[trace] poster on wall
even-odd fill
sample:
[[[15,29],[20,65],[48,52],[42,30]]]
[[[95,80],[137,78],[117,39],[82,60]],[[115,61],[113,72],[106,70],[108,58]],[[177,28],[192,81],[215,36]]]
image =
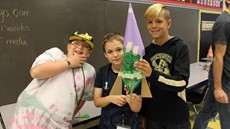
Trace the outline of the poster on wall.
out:
[[[176,4],[185,6],[190,7],[198,8],[200,9],[204,8],[202,9],[217,10],[222,10],[223,6],[223,0],[152,0],[150,1],[163,2],[171,4]]]
[[[209,49],[212,41],[212,28],[214,24],[216,19],[220,14],[222,12],[218,12],[210,11],[200,10],[199,13],[199,17],[198,40],[198,53],[197,61],[205,61],[206,57],[207,59]]]

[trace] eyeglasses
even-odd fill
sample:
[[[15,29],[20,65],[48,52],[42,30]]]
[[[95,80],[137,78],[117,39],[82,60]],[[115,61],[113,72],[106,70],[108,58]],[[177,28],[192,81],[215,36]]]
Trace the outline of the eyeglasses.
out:
[[[72,43],[71,44],[78,46],[80,46],[85,50],[91,50],[91,48],[89,47],[90,46],[84,43],[79,42],[75,40],[70,42]]]

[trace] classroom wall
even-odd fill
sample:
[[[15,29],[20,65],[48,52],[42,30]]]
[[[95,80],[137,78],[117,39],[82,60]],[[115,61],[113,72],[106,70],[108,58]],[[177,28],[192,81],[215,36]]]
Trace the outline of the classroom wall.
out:
[[[16,102],[18,96],[21,92],[28,84],[32,79],[29,74],[30,67],[37,56],[46,50],[52,47],[58,47],[65,52],[68,38],[74,31],[78,30],[81,32],[87,32],[94,37],[95,47],[89,61],[96,69],[107,63],[102,51],[101,44],[102,37],[109,32],[119,32],[124,34],[125,30],[126,19],[128,8],[128,2],[121,2],[101,0],[32,0],[34,1],[26,0],[1,0],[0,3],[0,77],[0,106]],[[175,7],[169,7],[173,21],[170,33],[172,35],[181,37],[189,47],[190,53],[190,59],[191,63],[196,61],[197,53],[198,17],[198,11],[199,10]],[[144,45],[146,46],[151,42],[151,38],[148,34],[143,16],[146,9],[151,3],[146,4],[142,3],[134,3],[132,4]]]

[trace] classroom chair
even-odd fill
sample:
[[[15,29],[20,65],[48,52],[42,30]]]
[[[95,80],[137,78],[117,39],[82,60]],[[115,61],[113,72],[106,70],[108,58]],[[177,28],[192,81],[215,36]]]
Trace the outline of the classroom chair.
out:
[[[205,85],[197,90],[187,92],[186,95],[187,100],[189,109],[192,105],[194,111],[197,116],[198,114],[198,112],[196,108],[196,105],[201,104],[201,102],[205,99],[207,92],[209,88],[209,86],[207,82]]]

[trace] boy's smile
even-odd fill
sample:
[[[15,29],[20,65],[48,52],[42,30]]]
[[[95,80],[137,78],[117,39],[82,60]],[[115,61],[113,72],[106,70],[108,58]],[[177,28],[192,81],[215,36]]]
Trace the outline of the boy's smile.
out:
[[[156,43],[161,44],[168,40],[168,29],[170,28],[171,24],[171,20],[166,21],[166,19],[160,15],[159,17],[147,22],[147,29],[151,36],[152,36]]]

